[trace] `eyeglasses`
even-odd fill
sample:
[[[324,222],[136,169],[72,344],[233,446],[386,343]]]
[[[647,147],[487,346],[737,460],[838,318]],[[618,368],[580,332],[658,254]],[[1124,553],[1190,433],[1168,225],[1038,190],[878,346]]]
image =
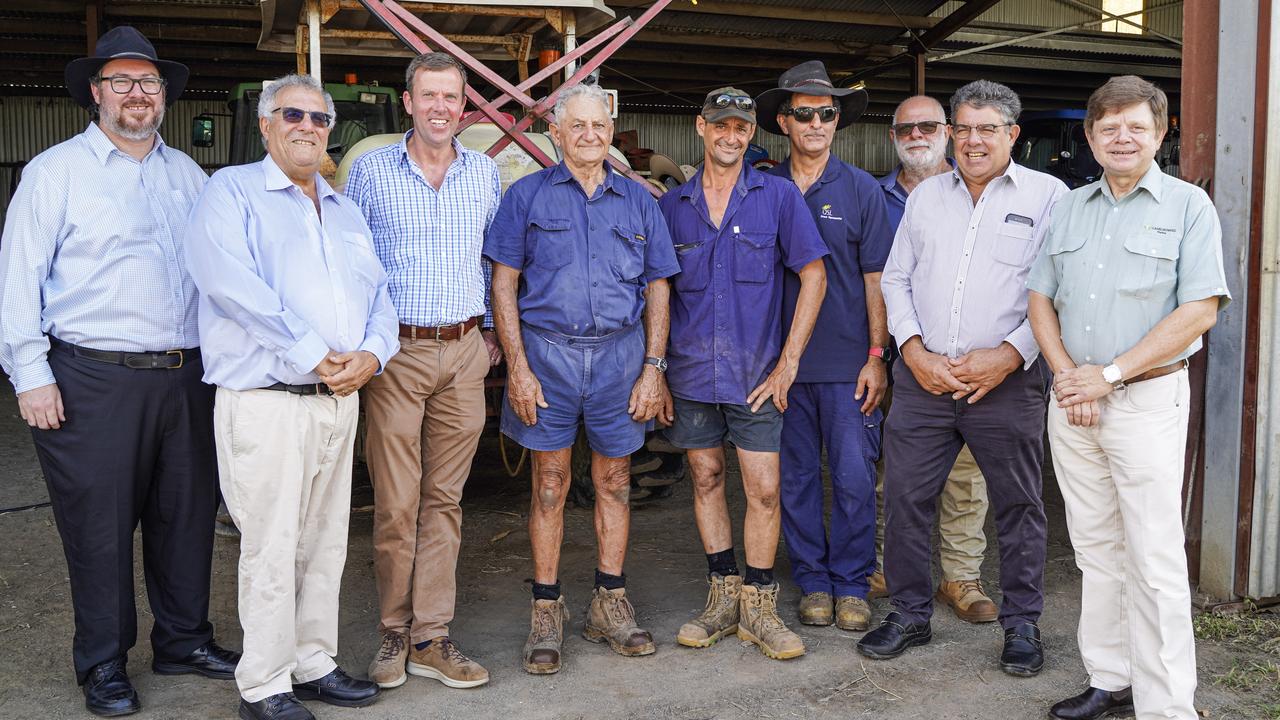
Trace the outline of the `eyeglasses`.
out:
[[[1007,127],[1011,127],[1013,123],[1005,123],[1003,124],[982,124],[973,126],[965,125],[952,125],[953,137],[962,140],[967,139],[975,130],[982,139],[991,139],[999,128]]]
[[[780,110],[780,114],[794,117],[798,122],[805,123],[811,122],[815,114],[819,117],[822,123],[829,123],[836,119],[840,112],[839,106],[830,105],[818,107],[804,106],[792,108],[790,107],[784,107]]]
[[[905,123],[900,123],[892,125],[892,129],[898,138],[906,138],[911,136],[914,130],[919,129],[922,135],[928,136],[933,134],[946,123],[935,121],[921,121],[923,122]]]
[[[139,86],[144,94],[151,95],[159,94],[168,83],[163,78],[153,77],[133,78],[121,75],[100,77],[98,81],[106,81],[114,92],[121,95],[129,94],[135,85]]]
[[[755,111],[755,102],[751,97],[738,95],[725,94],[721,94],[706,103],[706,107],[711,108],[722,109],[733,105],[744,111],[751,112]]]
[[[272,110],[271,113],[281,112],[283,118],[287,123],[294,124],[298,124],[302,122],[305,117],[309,116],[314,126],[327,128],[332,127],[334,120],[334,116],[324,112],[318,111],[307,111],[292,107],[280,107]]]

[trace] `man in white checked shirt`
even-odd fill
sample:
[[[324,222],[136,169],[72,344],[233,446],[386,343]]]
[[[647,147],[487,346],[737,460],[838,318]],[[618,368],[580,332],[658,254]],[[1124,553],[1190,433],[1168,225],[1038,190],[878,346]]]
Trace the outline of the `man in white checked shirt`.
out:
[[[474,687],[488,683],[488,671],[459,652],[448,633],[455,606],[455,570],[461,535],[460,500],[485,418],[483,383],[490,367],[502,360],[487,305],[490,268],[480,256],[485,232],[495,213],[501,193],[497,166],[488,156],[466,149],[454,137],[464,107],[465,69],[445,53],[420,54],[408,65],[403,102],[415,125],[400,143],[369,152],[355,161],[349,176],[346,193],[360,206],[373,233],[375,249],[388,274],[390,294],[400,319],[401,351],[369,385],[366,393],[367,453],[375,493],[374,564],[380,604],[380,647],[369,668],[369,678],[385,688],[400,686],[408,673],[438,680],[450,687]]]

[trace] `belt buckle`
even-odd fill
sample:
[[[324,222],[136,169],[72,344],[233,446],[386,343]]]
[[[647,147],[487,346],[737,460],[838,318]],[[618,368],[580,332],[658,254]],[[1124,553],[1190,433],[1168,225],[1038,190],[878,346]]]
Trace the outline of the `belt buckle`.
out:
[[[180,350],[172,350],[166,351],[165,355],[178,355],[178,365],[169,367],[166,369],[179,369],[183,367],[185,360],[184,350],[178,349]]]
[[[436,341],[441,341],[441,332],[443,328],[439,326],[433,328],[433,339]]]
[[[323,383],[318,383],[315,385],[316,395],[322,395],[333,396],[334,394],[333,390],[327,384]]]

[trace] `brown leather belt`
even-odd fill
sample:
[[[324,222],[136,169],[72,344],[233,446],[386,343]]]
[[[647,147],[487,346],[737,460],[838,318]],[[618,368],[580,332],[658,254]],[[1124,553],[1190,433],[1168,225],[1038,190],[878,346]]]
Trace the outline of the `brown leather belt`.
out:
[[[454,341],[462,338],[472,329],[479,324],[481,317],[474,317],[460,323],[437,327],[426,327],[403,324],[399,325],[399,336],[413,340],[421,340]]]
[[[1161,377],[1174,373],[1188,366],[1188,361],[1184,359],[1168,365],[1151,369],[1123,382],[1126,384],[1131,384]]]

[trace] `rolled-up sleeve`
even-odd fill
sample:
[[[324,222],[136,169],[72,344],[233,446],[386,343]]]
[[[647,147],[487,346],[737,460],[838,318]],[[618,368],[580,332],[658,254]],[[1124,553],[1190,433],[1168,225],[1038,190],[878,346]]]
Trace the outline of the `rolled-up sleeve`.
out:
[[[57,382],[47,360],[49,342],[42,328],[42,287],[49,275],[58,240],[57,234],[63,223],[66,188],[41,168],[29,168],[9,205],[0,246],[0,362],[18,394]]]

